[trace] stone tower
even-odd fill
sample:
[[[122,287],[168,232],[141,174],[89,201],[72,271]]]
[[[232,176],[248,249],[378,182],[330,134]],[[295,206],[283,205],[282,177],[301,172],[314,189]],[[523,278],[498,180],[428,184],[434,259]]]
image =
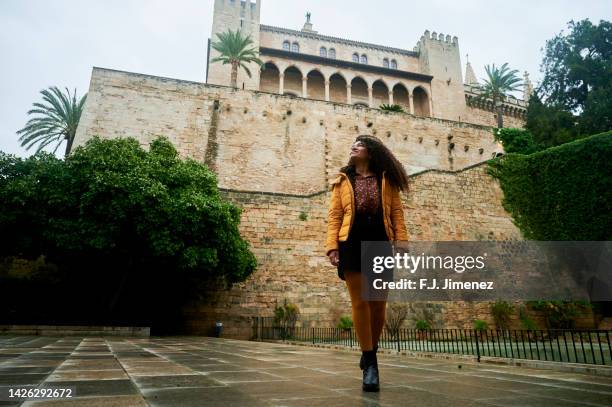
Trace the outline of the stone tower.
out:
[[[208,57],[207,66],[206,83],[230,86],[231,65],[218,62],[211,63],[211,59],[219,56],[219,52],[212,48],[212,42],[218,41],[217,34],[225,32],[229,29],[233,31],[238,29],[245,35],[250,35],[253,43],[249,46],[259,51],[260,33],[260,16],[261,0],[215,0],[214,4],[213,19],[211,36],[208,41]],[[242,89],[259,90],[259,66],[254,63],[246,64],[252,76],[249,77],[244,69],[238,68],[237,84],[238,88]]]
[[[449,35],[439,34],[426,30],[417,44],[416,49],[419,53],[420,72],[434,76],[431,83],[432,92],[431,99],[433,111],[436,117],[460,122],[466,116],[466,107],[459,49],[458,38]]]

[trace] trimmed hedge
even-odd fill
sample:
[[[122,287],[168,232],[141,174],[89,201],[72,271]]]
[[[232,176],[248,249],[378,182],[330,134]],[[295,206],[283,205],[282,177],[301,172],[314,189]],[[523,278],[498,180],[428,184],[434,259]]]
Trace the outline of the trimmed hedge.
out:
[[[595,241],[612,240],[612,131],[588,137],[527,155],[515,153],[510,153],[489,161],[489,173],[499,180],[504,193],[503,206],[513,217],[514,222],[528,240],[552,241],[557,240]]]

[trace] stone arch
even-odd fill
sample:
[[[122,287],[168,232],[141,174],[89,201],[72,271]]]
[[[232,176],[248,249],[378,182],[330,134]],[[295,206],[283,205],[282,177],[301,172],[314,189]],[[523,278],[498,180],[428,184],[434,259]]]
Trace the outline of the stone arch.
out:
[[[403,83],[399,82],[393,86],[393,98],[394,104],[397,104],[401,106],[405,112],[410,112],[409,91]]]
[[[274,62],[269,61],[264,64],[265,69],[260,69],[260,84],[259,89],[266,92],[279,93],[280,71]]]
[[[343,103],[347,103],[347,81],[345,77],[340,73],[336,72],[329,77],[329,91],[330,101],[334,102]]]
[[[293,92],[300,97],[302,94],[302,72],[296,66],[292,65],[285,69],[284,74],[284,93]]]
[[[362,102],[369,106],[368,86],[367,82],[362,78],[356,75],[351,81],[351,98],[352,104],[357,104],[358,102]]]
[[[311,99],[325,100],[325,77],[318,69],[314,69],[307,73],[307,97]]]
[[[372,107],[376,108],[380,108],[380,104],[389,104],[389,89],[386,83],[383,80],[379,79],[372,84]]]
[[[418,116],[430,116],[429,101],[429,97],[425,89],[420,86],[416,86],[413,91],[414,114]]]

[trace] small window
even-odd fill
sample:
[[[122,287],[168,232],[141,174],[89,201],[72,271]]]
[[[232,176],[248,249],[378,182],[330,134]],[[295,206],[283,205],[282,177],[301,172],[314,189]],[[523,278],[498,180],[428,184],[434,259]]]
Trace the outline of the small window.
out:
[[[394,60],[391,60],[390,68],[393,69],[397,69],[397,64],[396,60],[392,59]]]
[[[363,64],[367,64],[367,56],[364,54],[362,54],[361,57],[360,62]]]
[[[327,49],[324,47],[320,47],[320,56],[323,57],[327,57]]]
[[[295,41],[292,45],[291,51],[294,52],[299,52],[299,44],[296,42]]]
[[[356,53],[355,52],[352,56],[352,58],[353,62],[357,62],[358,64],[359,60],[359,55]]]
[[[335,49],[334,48],[330,48],[332,49],[329,49],[329,53],[328,54],[329,58],[331,58],[335,59],[336,57]]]
[[[383,61],[383,67],[388,68],[389,68],[389,60],[386,58],[384,58]]]
[[[290,49],[290,42],[288,41],[284,41],[283,44],[283,49],[289,51]]]

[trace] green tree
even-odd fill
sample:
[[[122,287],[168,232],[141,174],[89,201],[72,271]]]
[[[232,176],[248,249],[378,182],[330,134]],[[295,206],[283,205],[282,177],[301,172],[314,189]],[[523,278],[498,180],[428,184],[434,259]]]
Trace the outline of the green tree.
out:
[[[612,74],[612,23],[602,20],[598,26],[586,19],[578,22],[571,21],[567,24],[570,32],[566,35],[562,32],[546,42],[545,53],[541,66],[544,77],[539,88],[547,102],[554,103],[571,111],[584,110],[586,106],[588,97],[592,90],[609,87]]]
[[[542,82],[537,91],[539,97],[550,110],[540,113],[544,117],[540,122],[532,120],[527,126],[537,138],[554,138],[550,129],[566,134],[560,136],[561,141],[569,136],[587,135],[612,130],[612,23],[601,19],[598,26],[586,19],[578,22],[571,21],[567,24],[570,31],[566,34],[562,32],[546,42],[541,69],[544,75]],[[552,112],[550,121],[545,116]],[[541,115],[532,112],[532,117]],[[536,104],[535,109],[541,109]]]
[[[160,307],[200,295],[208,288],[242,281],[255,270],[256,262],[247,242],[239,235],[240,208],[220,198],[215,174],[205,166],[193,160],[181,160],[171,142],[164,138],[155,139],[146,152],[134,138],[104,140],[96,137],[76,149],[63,161],[43,152],[26,159],[0,154],[0,228],[0,255],[34,259],[41,255],[64,270],[69,270],[69,279],[75,291],[94,290],[90,296],[103,298],[108,312],[118,314],[118,306],[131,298],[146,298],[146,304]]]
[[[546,148],[566,143],[579,138],[578,117],[561,107],[553,105],[545,105],[535,91],[529,99],[528,104],[525,127],[533,136],[534,141],[543,148]]]
[[[217,33],[218,41],[211,43],[212,48],[219,52],[220,56],[213,58],[210,62],[220,62],[231,65],[231,69],[230,86],[236,88],[237,86],[237,78],[238,68],[242,67],[250,78],[252,76],[250,71],[245,64],[253,62],[259,65],[261,69],[265,69],[264,62],[258,58],[258,51],[254,48],[248,48],[253,42],[249,35],[243,36],[240,30],[233,31],[229,28],[225,33]]]
[[[511,153],[530,154],[539,150],[539,148],[530,132],[526,130],[514,128],[505,128],[501,129],[497,129],[493,130],[494,134],[494,139],[497,141],[501,141],[504,148],[505,153]]]
[[[503,103],[511,92],[520,90],[521,83],[521,79],[517,76],[518,70],[510,70],[508,63],[504,63],[501,67],[496,67],[495,64],[485,66],[487,78],[483,79],[483,84],[479,86],[479,95],[477,99],[482,100],[488,100],[492,101],[497,117],[497,128],[503,128]]]
[[[33,146],[38,144],[36,152],[38,152],[49,144],[57,143],[53,152],[55,153],[62,142],[66,141],[65,156],[70,153],[87,94],[83,95],[77,102],[76,92],[76,88],[73,95],[70,95],[70,91],[66,87],[66,94],[62,93],[57,87],[54,86],[40,91],[43,96],[43,100],[47,104],[37,102],[33,103],[34,108],[27,112],[28,115],[36,115],[28,120],[23,129],[17,131],[21,145],[28,150]]]

